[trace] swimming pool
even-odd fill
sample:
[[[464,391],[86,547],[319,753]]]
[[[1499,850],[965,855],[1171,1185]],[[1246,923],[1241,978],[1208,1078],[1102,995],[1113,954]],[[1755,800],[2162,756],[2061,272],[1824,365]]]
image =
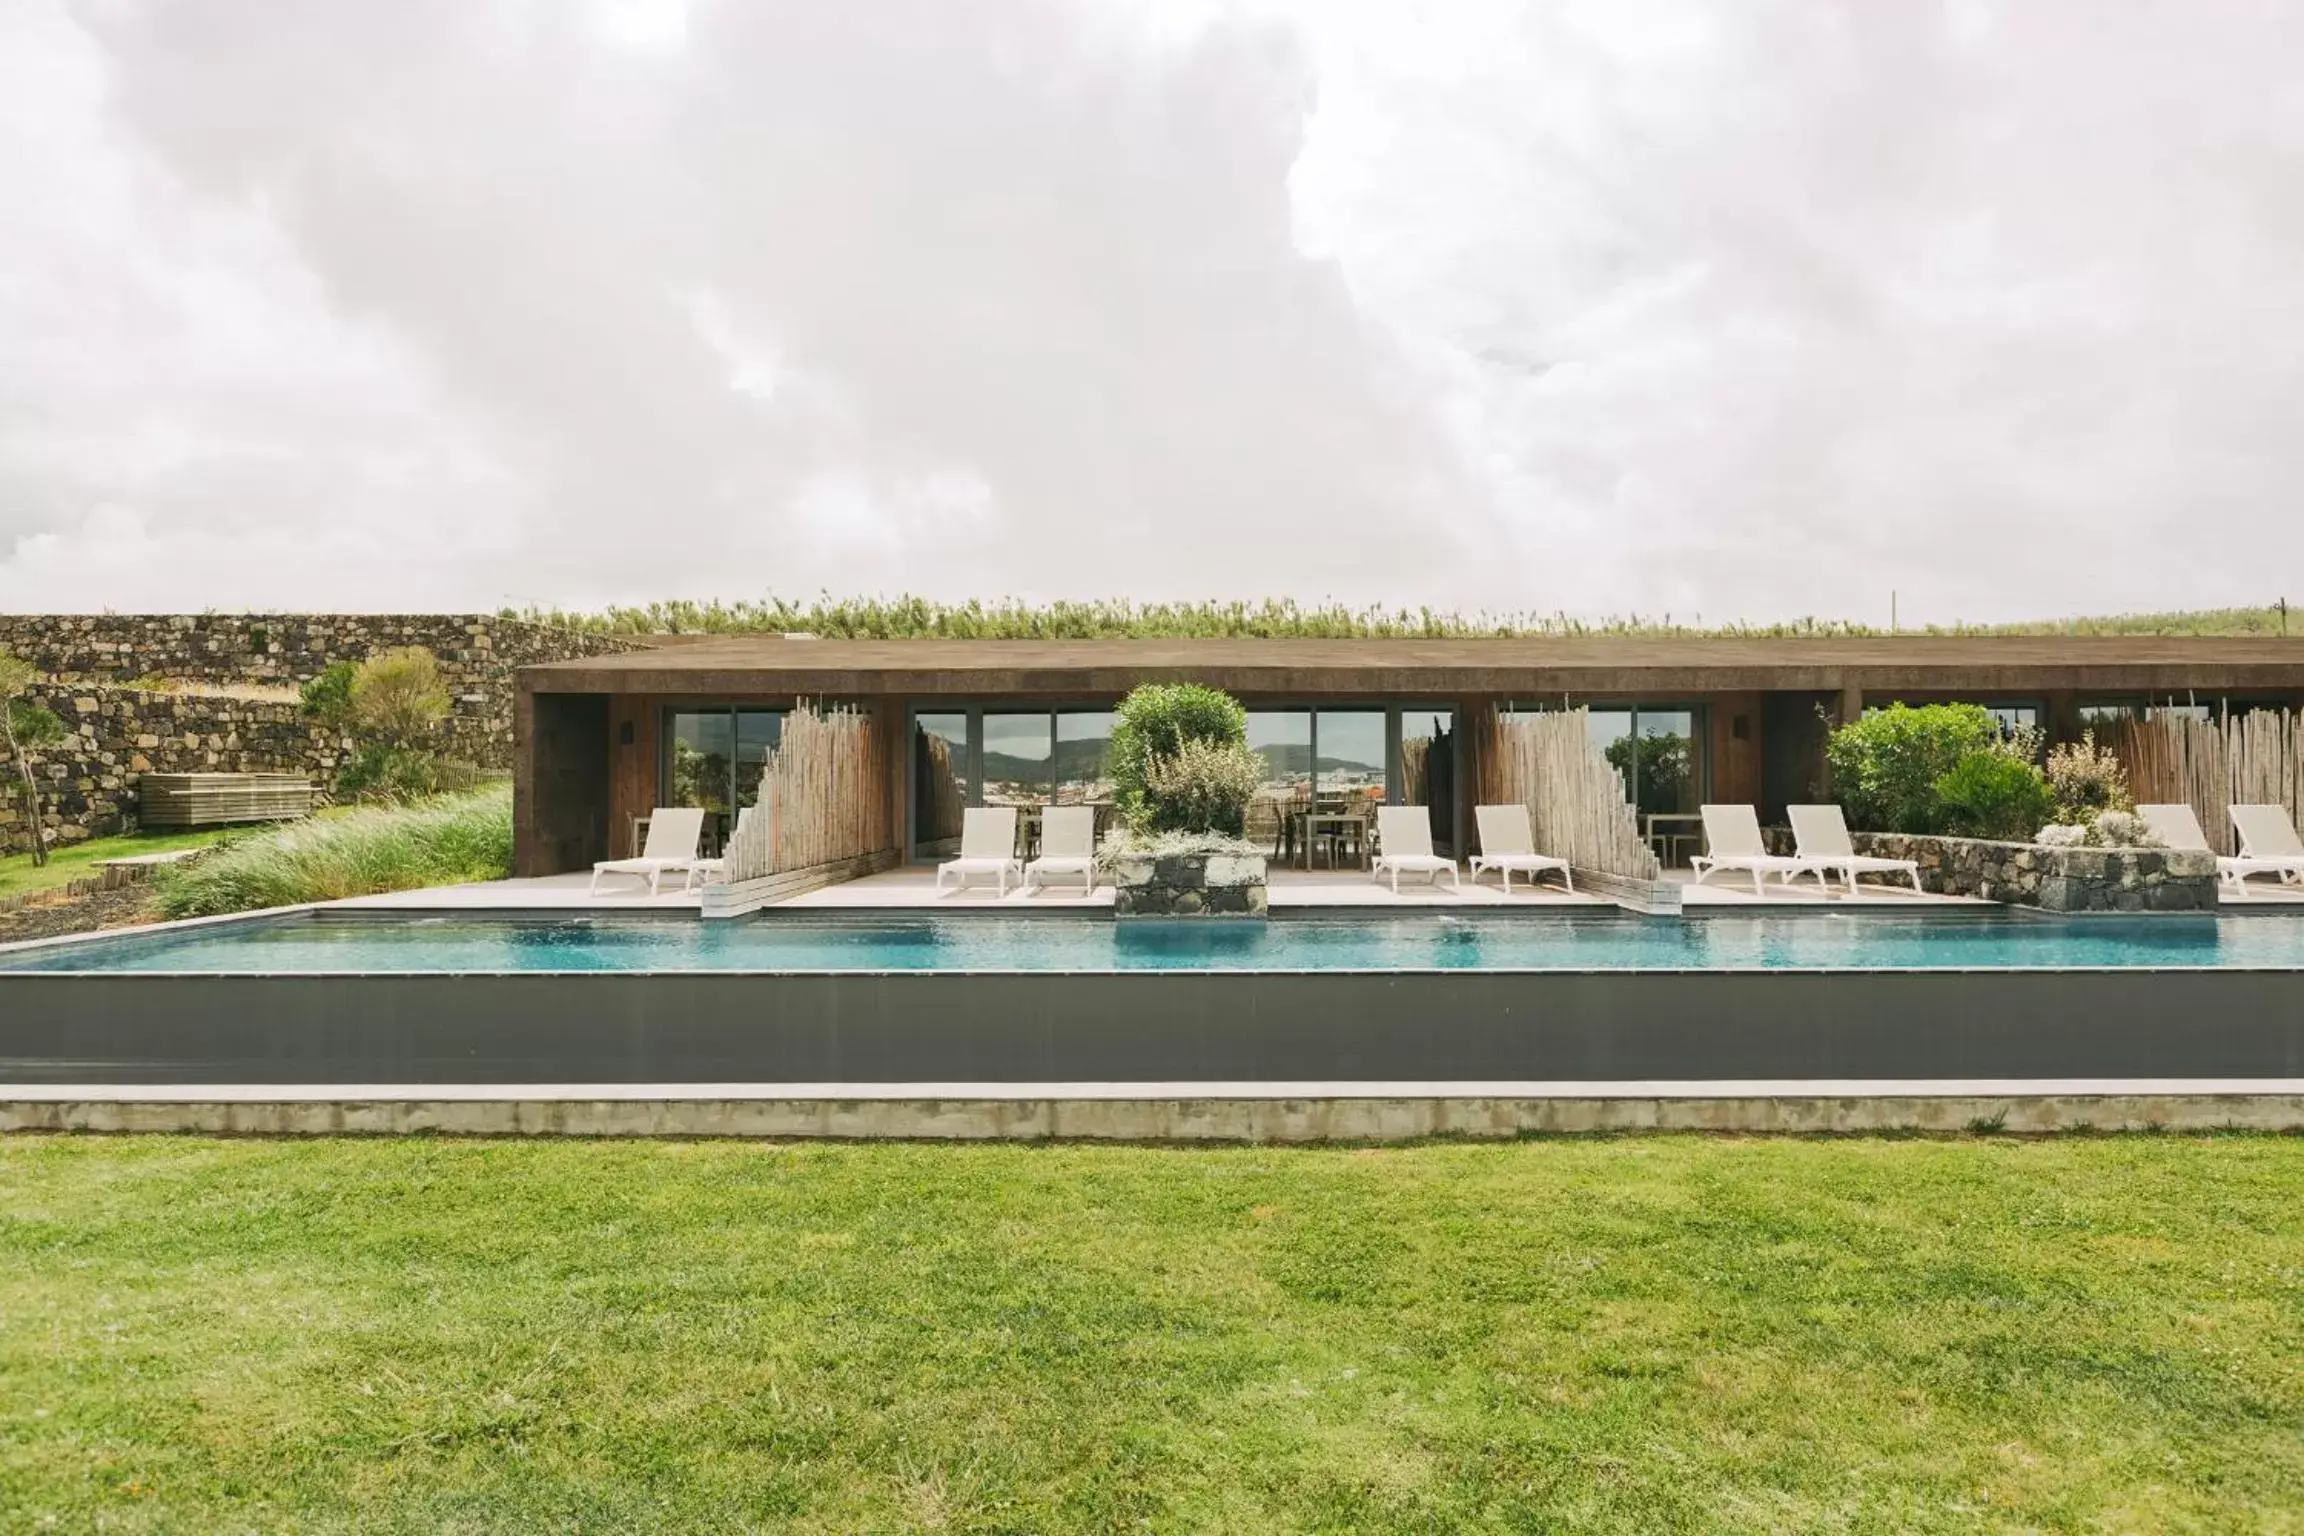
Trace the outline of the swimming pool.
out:
[[[2025,970],[2167,968],[2304,970],[2304,916],[2076,918],[2008,916],[1946,918],[1871,913],[1725,916],[1688,921],[1608,915],[1530,918],[1446,914],[1179,924],[926,915],[795,921],[788,916],[737,922],[299,917],[197,926],[0,955],[0,972],[243,974],[875,973],[1682,970]]]
[[[1670,918],[1441,915],[1287,919],[1232,925],[922,916],[728,922],[295,917],[237,921],[0,953],[0,1083],[111,1084],[894,1084],[1453,1082],[2304,1077],[2304,920],[2294,916],[2086,919],[1873,914]]]

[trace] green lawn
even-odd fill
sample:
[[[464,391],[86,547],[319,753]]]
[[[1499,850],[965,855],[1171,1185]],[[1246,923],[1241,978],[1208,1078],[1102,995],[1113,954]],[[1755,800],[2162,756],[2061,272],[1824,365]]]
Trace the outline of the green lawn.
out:
[[[97,873],[96,864],[105,860],[209,846],[233,836],[244,836],[256,829],[245,826],[205,828],[181,833],[154,833],[91,839],[54,848],[47,866],[36,867],[29,853],[0,855],[0,897],[53,888]]]
[[[0,1526],[9,1530],[286,1531],[2295,1531],[2304,1520],[2304,1139],[2233,1136],[2039,1141],[1608,1139],[1321,1150],[675,1143],[14,1138],[0,1143]]]

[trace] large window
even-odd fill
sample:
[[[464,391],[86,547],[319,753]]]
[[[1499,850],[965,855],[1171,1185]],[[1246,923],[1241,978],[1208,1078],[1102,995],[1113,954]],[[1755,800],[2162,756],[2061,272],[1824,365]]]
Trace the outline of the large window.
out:
[[[721,847],[732,830],[735,810],[756,804],[763,767],[782,737],[783,711],[720,706],[708,708],[674,709],[667,712],[658,803],[670,807],[694,807],[706,810],[706,843]]]
[[[1060,805],[1109,804],[1113,791],[1109,773],[1109,753],[1114,717],[1110,711],[1072,711],[1058,713],[1055,718],[1055,803]]]
[[[1279,852],[1292,813],[1310,802],[1312,791],[1312,714],[1303,710],[1274,711],[1250,710],[1247,723],[1247,743],[1264,764],[1259,786],[1247,809],[1244,832],[1248,839],[1266,844]]]
[[[965,808],[972,805],[1014,806],[1031,813],[1047,805],[1105,805],[1112,795],[1107,762],[1114,715],[1106,709],[966,708],[916,713],[913,722],[912,783],[913,856],[917,858],[946,857],[957,848]],[[1029,845],[1031,817],[1026,817],[1026,841]]]
[[[1046,712],[1016,713],[986,711],[982,717],[982,803],[986,805],[1043,806],[1050,800],[1054,755],[1050,713]]]
[[[1399,784],[1402,803],[1428,806],[1435,849],[1445,855],[1454,854],[1455,803],[1454,712],[1446,709],[1402,708],[1399,726]]]

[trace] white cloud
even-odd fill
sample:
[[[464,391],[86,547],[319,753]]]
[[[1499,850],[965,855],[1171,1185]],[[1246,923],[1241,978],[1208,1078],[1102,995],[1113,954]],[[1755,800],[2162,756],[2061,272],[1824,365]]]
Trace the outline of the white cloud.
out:
[[[1945,618],[2269,598],[2304,557],[2293,448],[2304,91],[2290,79],[2300,22],[2277,9],[2166,12],[2060,3],[1853,8],[1808,0],[1729,8],[1672,0],[1419,8],[1290,0],[1145,10],[1086,0],[853,0],[309,3],[20,0],[0,13],[0,422],[0,607],[402,606],[914,589],[941,595],[1266,595],[1761,617],[1808,611]]]

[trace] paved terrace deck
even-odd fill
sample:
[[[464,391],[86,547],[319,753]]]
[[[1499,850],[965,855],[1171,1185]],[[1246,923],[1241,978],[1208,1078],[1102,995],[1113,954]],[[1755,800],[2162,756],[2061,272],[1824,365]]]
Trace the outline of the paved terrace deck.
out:
[[[1566,893],[1553,876],[1534,889],[1517,879],[1508,898],[1492,876],[1454,888],[1444,879],[1434,886],[1417,877],[1403,879],[1398,894],[1360,871],[1273,870],[1269,898],[1273,910],[1589,910],[1613,908],[1612,899],[1589,891]],[[589,874],[568,874],[385,894],[333,904],[351,909],[438,912],[580,911],[605,914],[697,912],[702,898],[669,879],[656,896],[632,877],[609,877],[594,895]],[[766,910],[835,911],[905,911],[1100,912],[1110,910],[1114,896],[1108,883],[1086,896],[1076,881],[1027,891],[1012,883],[1004,897],[989,882],[937,891],[933,869],[914,865],[826,887],[787,899]],[[1971,898],[1915,893],[1906,888],[1865,882],[1854,896],[1807,881],[1788,886],[1771,881],[1764,896],[1755,897],[1748,882],[1690,884],[1686,870],[1667,873],[1682,884],[1685,905],[1696,910],[1984,908],[1994,904]],[[2304,887],[2277,896],[2266,890],[2241,904],[2304,908]]]

